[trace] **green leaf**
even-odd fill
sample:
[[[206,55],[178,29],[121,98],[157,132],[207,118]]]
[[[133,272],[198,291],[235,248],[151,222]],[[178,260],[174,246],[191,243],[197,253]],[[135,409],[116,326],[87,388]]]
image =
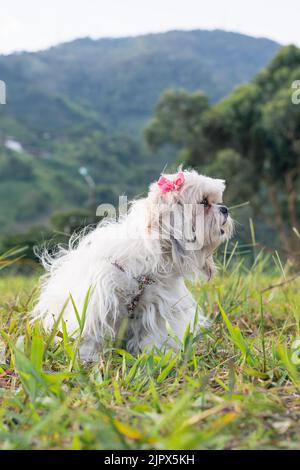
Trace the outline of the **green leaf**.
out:
[[[223,319],[229,333],[231,339],[233,343],[242,353],[243,357],[251,366],[255,366],[255,361],[250,350],[250,348],[243,336],[238,326],[233,326],[226,314],[219,301],[218,305]]]
[[[35,325],[34,330],[33,328],[33,333],[31,345],[31,362],[32,364],[38,372],[42,372],[42,364],[44,352],[44,345],[42,337],[40,333],[38,325]]]
[[[178,357],[176,355],[170,362],[163,370],[159,375],[157,379],[158,384],[159,383],[163,381],[168,376],[170,372],[173,368],[177,361]]]

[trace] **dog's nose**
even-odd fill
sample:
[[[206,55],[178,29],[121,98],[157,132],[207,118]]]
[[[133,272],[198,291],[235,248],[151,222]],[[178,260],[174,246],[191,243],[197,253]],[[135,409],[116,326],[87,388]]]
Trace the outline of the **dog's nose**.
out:
[[[221,213],[225,216],[229,215],[228,214],[228,208],[225,206],[220,206],[219,210],[220,210]]]

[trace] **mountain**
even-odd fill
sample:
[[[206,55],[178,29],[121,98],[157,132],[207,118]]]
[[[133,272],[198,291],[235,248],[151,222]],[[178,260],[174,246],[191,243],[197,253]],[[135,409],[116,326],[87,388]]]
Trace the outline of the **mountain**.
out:
[[[97,118],[110,127],[123,129],[140,127],[151,114],[162,90],[169,88],[184,88],[190,91],[202,89],[214,103],[232,91],[235,86],[250,79],[271,60],[280,45],[268,39],[258,39],[235,33],[220,31],[196,31],[172,31],[165,33],[123,38],[93,40],[89,38],[80,39],[36,53],[19,53],[0,57],[0,77],[7,83],[8,103],[5,111],[34,131],[56,132],[80,123],[84,120],[92,122]]]
[[[47,223],[52,212],[83,206],[87,200],[89,191],[85,181],[78,173],[79,166],[86,166],[94,178],[97,188],[97,198],[106,201],[124,192],[131,196],[145,190],[147,181],[159,174],[165,163],[172,163],[175,159],[170,155],[151,155],[142,142],[142,129],[152,114],[160,94],[167,88],[184,88],[190,91],[202,89],[214,103],[229,93],[238,85],[251,79],[261,69],[266,66],[280,46],[273,41],[218,30],[212,31],[195,30],[191,31],[172,31],[165,33],[123,38],[95,40],[84,38],[34,53],[22,52],[0,57],[0,79],[6,81],[7,93],[7,104],[0,107],[0,220],[1,230],[21,230],[32,223]]]

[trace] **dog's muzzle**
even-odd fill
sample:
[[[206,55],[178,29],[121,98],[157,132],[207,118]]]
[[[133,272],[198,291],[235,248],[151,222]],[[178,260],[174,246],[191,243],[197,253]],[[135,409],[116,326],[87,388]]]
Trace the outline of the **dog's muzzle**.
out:
[[[225,206],[223,205],[219,207],[219,210],[222,215],[223,215],[224,219],[223,224],[221,225],[225,225],[227,221],[229,213],[228,208]],[[224,235],[225,232],[222,228],[221,231],[221,235]]]

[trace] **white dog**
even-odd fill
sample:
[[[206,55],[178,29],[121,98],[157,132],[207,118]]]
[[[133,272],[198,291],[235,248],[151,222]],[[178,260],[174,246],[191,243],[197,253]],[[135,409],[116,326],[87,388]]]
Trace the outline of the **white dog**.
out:
[[[106,337],[116,338],[120,329],[125,330],[125,339],[128,350],[134,353],[156,346],[174,345],[167,332],[166,322],[181,340],[189,322],[192,326],[197,311],[199,325],[205,325],[206,321],[185,285],[184,279],[204,274],[209,280],[215,269],[212,254],[219,245],[231,236],[233,224],[227,209],[222,203],[222,196],[225,186],[224,181],[200,175],[195,171],[182,171],[177,174],[161,176],[158,181],[151,184],[148,197],[132,202],[129,213],[117,221],[102,221],[93,231],[70,243],[69,249],[59,248],[56,255],[51,257],[47,252],[42,255],[42,262],[49,272],[42,282],[40,298],[33,312],[35,318],[41,318],[46,329],[50,329],[62,314],[69,334],[78,334],[78,321],[70,293],[79,313],[81,312],[89,291],[85,322],[81,339],[80,356],[83,361],[94,361]]]

